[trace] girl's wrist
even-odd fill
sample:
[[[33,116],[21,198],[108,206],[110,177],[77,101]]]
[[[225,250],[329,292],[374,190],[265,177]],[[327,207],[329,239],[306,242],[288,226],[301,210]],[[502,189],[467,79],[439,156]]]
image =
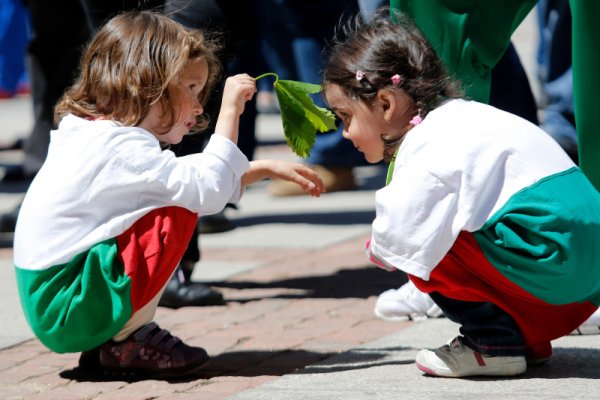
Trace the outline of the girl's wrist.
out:
[[[272,170],[269,166],[269,164],[268,160],[256,160],[250,162],[251,166],[251,171],[252,169],[255,174],[262,176],[264,180],[264,178],[270,178],[272,174],[271,175]]]
[[[238,117],[232,116],[225,114],[220,113],[215,126],[215,133],[226,137],[230,139],[236,144],[238,140],[239,118]]]

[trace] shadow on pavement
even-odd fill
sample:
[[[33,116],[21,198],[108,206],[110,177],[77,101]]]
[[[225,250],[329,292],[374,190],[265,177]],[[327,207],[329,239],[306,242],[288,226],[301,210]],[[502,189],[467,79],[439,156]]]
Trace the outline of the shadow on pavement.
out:
[[[329,373],[363,369],[374,367],[379,367],[389,365],[399,365],[414,364],[413,356],[402,359],[392,359],[390,356],[398,352],[407,350],[415,352],[420,349],[399,346],[391,348],[365,349],[354,349],[341,353],[337,354],[322,361],[319,364],[303,370],[297,371],[296,374],[314,374]]]
[[[412,355],[402,359],[393,356],[395,352],[414,351],[418,348],[400,347],[377,349],[356,349],[340,353],[324,353],[302,350],[264,351],[258,350],[227,352],[213,357],[209,363],[200,370],[191,375],[178,379],[162,379],[171,382],[189,382],[201,379],[209,379],[220,376],[239,376],[244,377],[269,376],[281,376],[289,374],[323,374],[385,366],[414,364]],[[600,379],[600,350],[589,348],[557,348],[550,362],[541,366],[530,367],[524,375],[510,378],[494,377],[483,377],[463,378],[464,380],[483,381],[534,379],[563,379],[567,378]],[[60,372],[61,378],[82,382],[94,382],[119,381],[130,382],[142,380],[110,379],[74,368]]]
[[[562,379],[567,378],[596,379],[600,379],[600,349],[589,348],[554,347],[553,354],[549,362],[538,367],[530,367],[524,377],[525,378]]]
[[[375,210],[370,211],[353,211],[333,212],[329,211],[320,213],[277,214],[271,214],[257,215],[249,217],[235,218],[232,222],[238,227],[254,226],[262,224],[273,224],[277,223],[294,224],[334,225],[371,224],[375,217]]]
[[[33,177],[29,176],[23,176],[22,167],[18,164],[4,162],[0,159],[0,193],[9,193],[13,194],[20,193],[25,193],[32,181]],[[0,148],[0,152],[7,149]]]
[[[302,369],[312,364],[319,363],[332,356],[340,357],[337,353],[319,352],[302,350],[263,351],[259,350],[251,351],[240,351],[228,352],[215,356],[201,369],[188,376],[177,379],[158,379],[170,382],[188,382],[200,379],[209,379],[220,376],[234,376],[253,377],[269,375],[274,376],[281,376],[293,373],[302,373]],[[381,360],[386,357],[386,353],[381,351],[354,350],[347,353],[352,361],[345,365],[327,366],[328,364],[323,364],[323,368],[311,368],[311,373],[325,373],[399,363]],[[150,379],[135,379],[129,380],[122,378],[114,379],[90,372],[77,367],[72,369],[63,371],[59,374],[62,378],[82,382],[96,382],[117,381],[130,382]]]
[[[4,182],[0,179],[0,193],[18,194],[19,193],[25,194],[31,182],[29,181],[20,181],[8,182]]]
[[[287,294],[277,295],[272,298],[366,298],[378,295],[385,290],[399,287],[407,281],[407,275],[398,271],[390,272],[369,265],[359,269],[342,269],[331,275],[315,276],[306,276],[295,278],[265,282],[235,281],[206,282],[209,286],[236,289],[270,289],[279,288],[303,290],[303,294]],[[235,302],[244,302],[264,300],[265,296],[258,298],[240,298],[236,297]]]

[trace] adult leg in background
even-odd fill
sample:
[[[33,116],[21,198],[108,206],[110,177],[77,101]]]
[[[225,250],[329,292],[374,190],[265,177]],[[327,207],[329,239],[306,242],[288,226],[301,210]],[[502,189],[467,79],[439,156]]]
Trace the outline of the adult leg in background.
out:
[[[296,2],[272,1],[272,8],[279,11],[275,15],[287,22],[286,26],[279,29],[286,29],[286,35],[291,38],[291,46],[298,80],[318,84],[320,80],[320,71],[323,60],[326,41],[332,37],[335,28],[341,20],[347,19],[358,12],[358,4],[354,1],[335,0],[326,3],[314,0],[295,3]],[[314,167],[324,181],[327,192],[356,189],[356,184],[353,174],[353,166],[368,165],[361,153],[356,150],[350,141],[346,140],[342,137],[341,123],[337,125],[341,126],[336,130],[328,133],[318,134],[306,162]],[[270,192],[276,196],[300,195],[304,193],[294,185],[281,181],[274,181],[269,187]],[[323,107],[322,98],[316,96],[314,101]]]

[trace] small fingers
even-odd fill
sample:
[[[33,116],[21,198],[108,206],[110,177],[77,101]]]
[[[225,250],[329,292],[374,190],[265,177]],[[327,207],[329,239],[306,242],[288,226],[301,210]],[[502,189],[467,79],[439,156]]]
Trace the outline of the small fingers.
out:
[[[306,178],[299,174],[296,174],[289,180],[297,184],[306,192],[315,197],[319,197],[322,191],[320,187],[314,182]]]
[[[247,74],[239,74],[228,78],[231,82],[232,85],[239,87],[239,90],[242,91],[247,100],[251,99],[254,93],[257,91],[256,82],[254,79]]]
[[[323,181],[319,175],[313,170],[301,164],[299,169],[297,169],[297,173],[305,179],[310,182],[314,185],[314,190],[316,190],[320,193],[326,191],[325,185]]]
[[[301,164],[295,165],[295,170],[296,174],[293,180],[298,184],[307,192],[312,196],[319,197],[322,192],[325,192],[325,187],[324,183],[320,177],[316,172],[309,168]]]

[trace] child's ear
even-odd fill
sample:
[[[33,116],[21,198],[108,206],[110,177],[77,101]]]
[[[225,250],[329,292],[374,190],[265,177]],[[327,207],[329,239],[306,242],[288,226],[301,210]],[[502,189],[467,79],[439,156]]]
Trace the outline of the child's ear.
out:
[[[397,107],[397,103],[395,95],[390,90],[383,89],[377,92],[377,99],[383,111],[384,117],[387,121],[391,120]]]

